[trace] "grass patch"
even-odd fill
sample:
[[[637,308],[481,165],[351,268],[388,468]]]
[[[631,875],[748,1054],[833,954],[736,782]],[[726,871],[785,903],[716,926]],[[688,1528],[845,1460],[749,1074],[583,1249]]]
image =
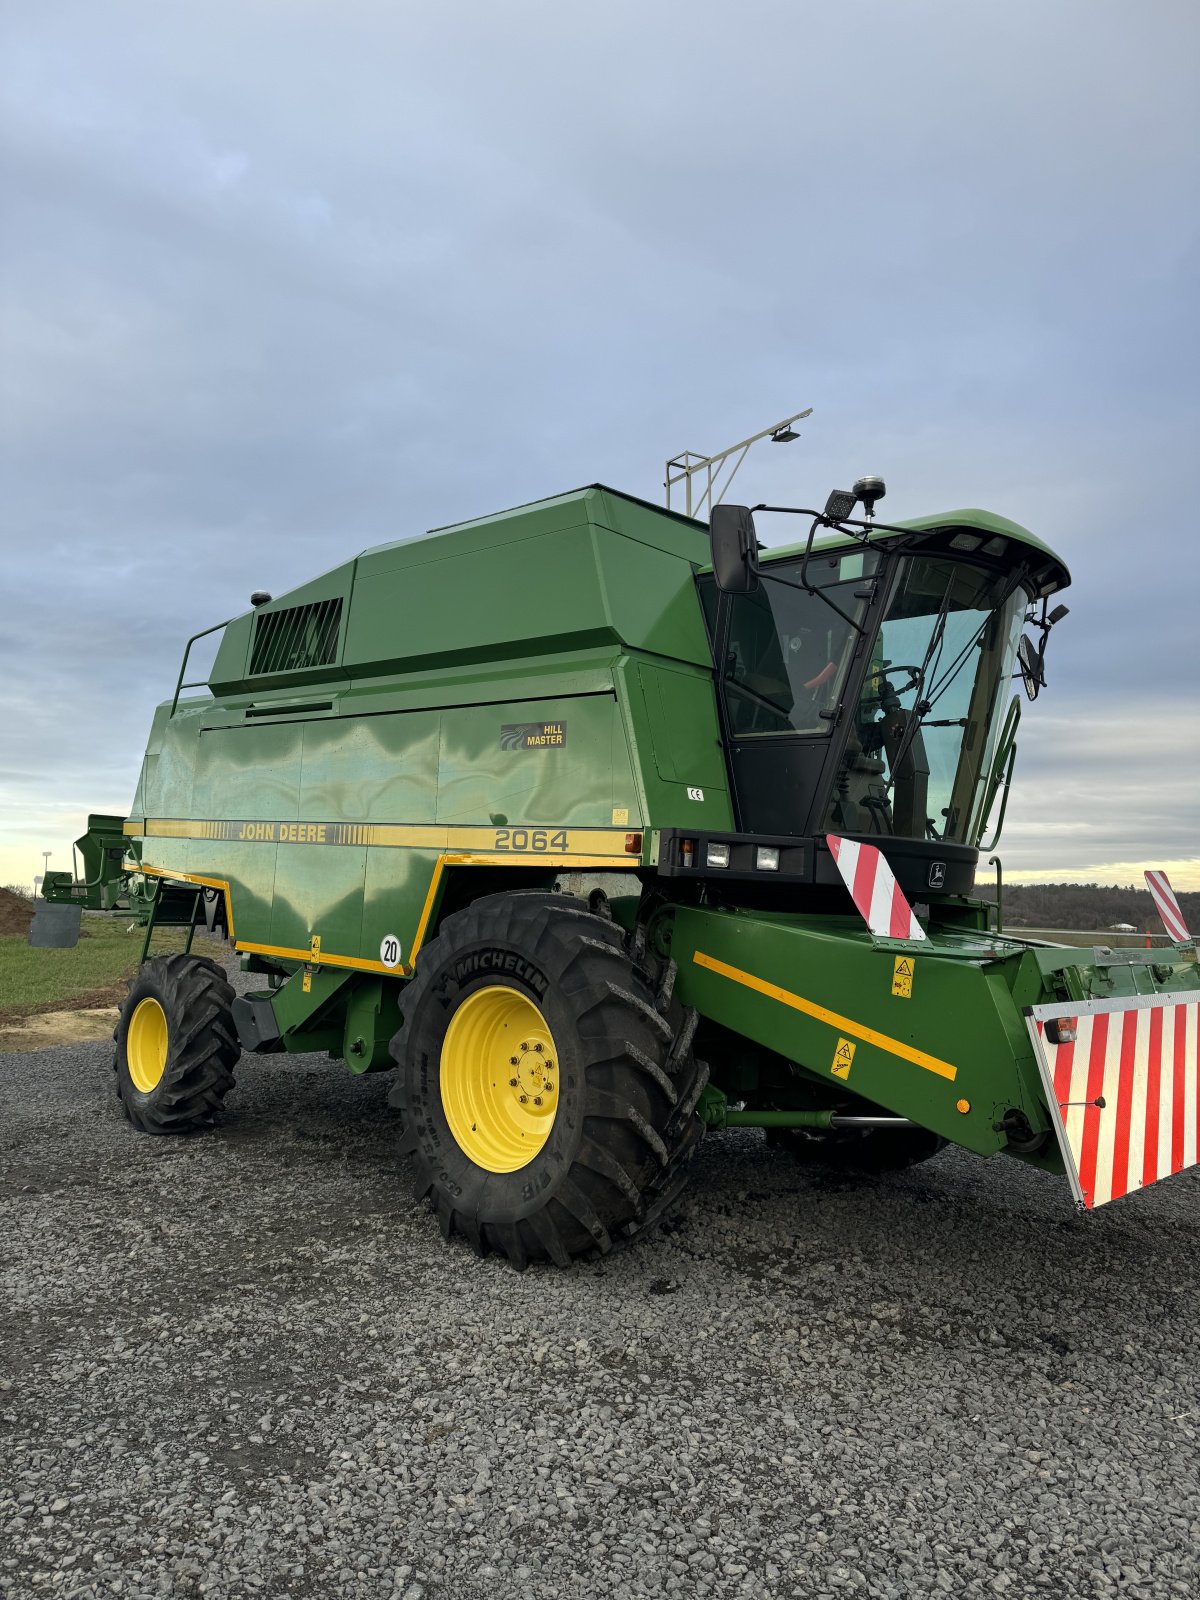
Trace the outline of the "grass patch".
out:
[[[0,1021],[11,1021],[21,1016],[52,1009],[117,1004],[124,997],[126,981],[136,968],[145,931],[138,926],[130,930],[129,916],[84,916],[81,933],[86,934],[73,949],[34,949],[20,936],[0,937]],[[151,953],[163,954],[182,951],[186,937],[185,929],[166,928],[155,931]],[[221,958],[229,947],[198,934],[192,947],[195,953]]]

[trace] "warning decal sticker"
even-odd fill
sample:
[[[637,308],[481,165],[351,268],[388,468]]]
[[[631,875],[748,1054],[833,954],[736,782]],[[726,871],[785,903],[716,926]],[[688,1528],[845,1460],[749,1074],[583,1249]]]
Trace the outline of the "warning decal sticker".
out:
[[[855,1042],[839,1037],[830,1071],[836,1076],[844,1080],[848,1078],[850,1071],[856,1047]]]
[[[894,971],[891,990],[891,995],[906,998],[911,998],[915,964],[914,958],[907,956],[897,956],[894,963]]]

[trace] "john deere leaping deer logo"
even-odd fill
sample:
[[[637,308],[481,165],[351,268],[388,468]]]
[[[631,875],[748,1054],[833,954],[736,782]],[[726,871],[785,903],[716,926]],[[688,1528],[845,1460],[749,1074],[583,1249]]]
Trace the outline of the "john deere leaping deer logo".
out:
[[[540,722],[536,723],[509,724],[501,725],[501,750],[515,750],[562,747],[566,744],[566,722]]]

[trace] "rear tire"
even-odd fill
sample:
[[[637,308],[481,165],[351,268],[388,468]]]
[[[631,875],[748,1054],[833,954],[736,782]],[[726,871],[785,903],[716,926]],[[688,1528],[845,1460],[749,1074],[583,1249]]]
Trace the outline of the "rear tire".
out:
[[[449,917],[418,958],[415,977],[399,997],[405,1024],[390,1046],[400,1069],[391,1100],[403,1118],[402,1152],[415,1158],[417,1194],[431,1199],[445,1237],[461,1232],[481,1255],[496,1250],[519,1268],[544,1259],[563,1267],[639,1232],[668,1209],[681,1190],[704,1126],[694,1111],[708,1074],[690,1049],[696,1017],[668,1003],[669,984],[630,954],[621,928],[570,896],[531,891],[488,896]]]
[[[231,1013],[233,990],[220,966],[207,958],[182,954],[156,957],[144,963],[132,981],[114,1034],[116,1091],[128,1120],[143,1133],[180,1134],[211,1126],[234,1082],[233,1069],[241,1054]]]

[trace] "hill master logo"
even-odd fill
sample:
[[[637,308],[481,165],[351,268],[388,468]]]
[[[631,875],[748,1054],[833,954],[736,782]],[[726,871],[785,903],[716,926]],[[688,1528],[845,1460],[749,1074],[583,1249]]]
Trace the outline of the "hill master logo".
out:
[[[566,725],[564,721],[515,724],[505,724],[501,726],[500,746],[502,750],[512,750],[563,747],[566,742]]]

